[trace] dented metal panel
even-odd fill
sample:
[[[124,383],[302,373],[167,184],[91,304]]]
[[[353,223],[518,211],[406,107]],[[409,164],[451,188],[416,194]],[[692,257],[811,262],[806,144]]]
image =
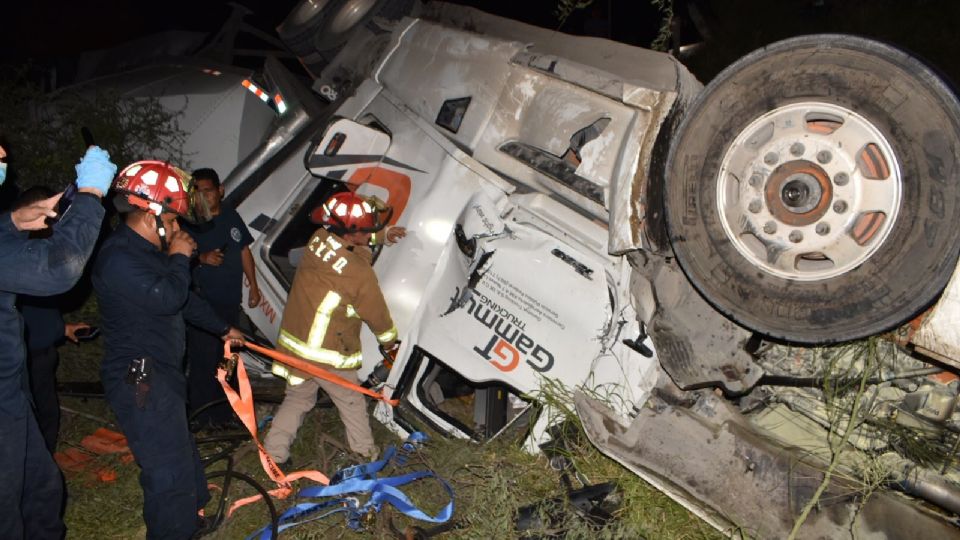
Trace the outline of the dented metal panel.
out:
[[[929,354],[935,355],[938,359],[956,368],[960,368],[960,322],[960,279],[956,270],[942,296],[935,306],[923,318],[918,329],[912,337],[912,342]]]
[[[443,134],[473,154],[474,158],[509,178],[539,190],[556,193],[603,221],[613,217],[608,249],[615,254],[649,246],[642,228],[647,209],[643,198],[660,127],[671,111],[679,92],[655,90],[626,83],[624,77],[553,56],[527,52],[531,46],[420,21],[407,26],[377,71],[377,79],[428,123],[436,121],[446,101],[469,98],[469,104],[456,131],[440,129]],[[697,84],[691,77],[680,78],[673,63],[666,62],[674,71],[669,80]]]
[[[730,404],[705,393],[692,397],[694,401],[678,402],[658,388],[659,396],[635,418],[627,422],[599,401],[580,394],[575,397],[576,409],[589,439],[602,451],[666,493],[718,529],[752,538],[786,538],[801,510],[813,495],[823,477],[825,466],[801,450],[786,448],[768,440],[743,423],[739,414]],[[923,509],[906,498],[890,493],[874,493],[859,506],[856,502],[860,494],[855,484],[836,476],[800,530],[798,538],[821,538],[904,539],[915,538],[920,530],[925,537],[949,538],[957,536],[956,528],[948,521]]]
[[[507,40],[531,44],[530,52],[562,58],[586,66],[593,72],[618,75],[607,78],[623,80],[624,91],[629,95],[633,88],[645,88],[656,91],[676,91],[678,84],[678,69],[687,71],[676,59],[665,53],[640,48],[600,38],[574,36],[491,15],[475,9],[442,2],[432,2],[424,6],[422,14],[423,19],[439,21],[448,26]]]
[[[473,149],[511,73],[510,59],[525,46],[521,43],[504,41],[444,27],[421,20],[404,31],[397,45],[377,72],[377,81],[388,89],[417,114],[428,122],[434,122],[445,100],[472,97],[469,108],[458,131],[444,133],[462,147]]]

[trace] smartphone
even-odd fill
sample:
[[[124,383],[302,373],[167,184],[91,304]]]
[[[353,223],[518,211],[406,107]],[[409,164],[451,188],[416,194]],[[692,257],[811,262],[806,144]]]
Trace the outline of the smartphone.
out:
[[[77,329],[74,334],[76,338],[80,341],[88,341],[93,339],[98,336],[100,331],[98,327],[92,326],[93,327],[83,328]]]
[[[58,222],[65,214],[69,208],[77,194],[78,190],[76,183],[71,183],[64,191],[58,203],[57,210],[57,216],[48,220],[52,223]]]
[[[75,182],[67,186],[62,195],[58,203],[57,210],[57,216],[49,220],[52,224],[58,221],[64,216],[78,193],[78,188]],[[80,130],[85,144],[88,148],[96,144],[91,131],[84,125]]]

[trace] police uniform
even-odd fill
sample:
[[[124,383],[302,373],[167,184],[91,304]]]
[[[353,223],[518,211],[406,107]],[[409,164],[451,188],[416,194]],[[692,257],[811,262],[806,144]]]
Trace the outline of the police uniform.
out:
[[[217,335],[225,335],[230,326],[213,312],[209,305],[190,291],[190,259],[182,254],[169,255],[122,223],[103,245],[94,266],[93,283],[99,302],[105,353],[101,373],[107,400],[116,414],[122,430],[141,470],[140,483],[144,493],[143,515],[149,538],[190,538],[197,526],[197,513],[209,499],[205,477],[193,437],[188,428],[186,408],[186,382],[183,366],[185,342],[185,320]],[[137,384],[127,377],[133,361],[146,358],[147,377],[143,384]]]
[[[326,369],[351,381],[357,380],[356,370],[362,365],[360,331],[362,322],[366,323],[381,344],[392,344],[398,336],[371,264],[372,254],[369,248],[351,245],[339,236],[320,228],[312,237],[296,273],[283,315],[278,343],[281,348],[299,358],[322,365]],[[274,362],[273,373],[288,379],[285,398],[274,416],[271,430],[263,443],[266,449],[278,462],[286,461],[293,441],[306,413],[315,405],[317,388],[321,388],[331,397],[345,426],[348,443],[353,451],[369,457],[377,455],[363,394],[314,377]]]
[[[185,227],[197,243],[197,252],[202,253],[220,249],[223,256],[223,262],[217,266],[198,264],[193,270],[193,288],[198,295],[209,303],[216,313],[229,324],[237,327],[239,320],[243,274],[242,251],[252,243],[253,239],[239,214],[231,208],[222,205],[220,213],[204,226]],[[212,402],[224,399],[223,389],[215,378],[216,368],[222,354],[223,344],[219,337],[188,324],[187,330],[188,386],[189,407],[192,412],[207,406],[197,419],[200,424],[221,424],[234,418],[234,414],[227,403],[208,406]]]
[[[59,294],[69,290],[80,277],[98,236],[104,211],[97,196],[81,192],[48,239],[28,239],[28,233],[16,230],[9,214],[0,215],[0,510],[0,529],[4,538],[61,538],[65,530],[61,515],[63,492],[62,477],[50,453],[46,448],[27,396],[24,392],[23,375],[25,354],[21,319],[15,307],[16,293],[41,296]]]

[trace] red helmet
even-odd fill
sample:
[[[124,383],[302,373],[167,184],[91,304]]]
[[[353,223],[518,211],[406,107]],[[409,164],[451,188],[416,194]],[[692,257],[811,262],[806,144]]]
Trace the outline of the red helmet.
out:
[[[192,177],[186,172],[170,164],[160,161],[139,161],[129,165],[120,172],[114,182],[113,187],[122,196],[117,199],[119,211],[124,212],[137,208],[156,215],[166,212],[171,212],[187,218],[192,217]]]
[[[345,232],[376,232],[383,228],[384,223],[379,220],[377,208],[366,199],[352,192],[347,191],[333,195],[322,205],[313,210],[310,218],[314,223]]]

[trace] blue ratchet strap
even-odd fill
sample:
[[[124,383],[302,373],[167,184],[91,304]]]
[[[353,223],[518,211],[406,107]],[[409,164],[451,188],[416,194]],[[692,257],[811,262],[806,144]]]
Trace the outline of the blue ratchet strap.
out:
[[[390,460],[395,458],[396,454],[396,449],[391,446],[386,449],[382,458],[376,461],[364,464],[349,467],[342,469],[333,475],[330,479],[331,486],[353,478],[372,478],[389,463]]]
[[[379,480],[372,491],[371,497],[362,509],[371,508],[378,512],[383,503],[388,503],[405,515],[423,521],[434,523],[443,523],[451,519],[454,509],[454,493],[452,487],[445,481],[429,471],[421,471]],[[402,492],[397,487],[424,478],[432,478],[436,478],[448,493],[450,500],[435,516],[431,517],[421,510]]]
[[[433,523],[443,523],[451,518],[454,508],[454,493],[449,484],[429,471],[419,471],[394,477],[362,479],[357,477],[348,479],[338,484],[326,486],[314,486],[301,489],[298,494],[299,497],[334,497],[352,493],[370,493],[371,497],[360,509],[360,515],[370,511],[379,511],[383,503],[389,503],[402,513],[416,519]],[[450,502],[434,517],[430,516],[418,508],[410,500],[398,487],[423,478],[432,478],[438,480],[450,496]]]
[[[413,452],[427,437],[419,432],[413,432],[402,445],[399,453],[393,446],[387,448],[382,459],[369,463],[341,469],[330,480],[330,484],[326,486],[314,486],[301,489],[297,497],[340,497],[320,503],[300,503],[286,510],[278,519],[278,532],[340,512],[346,512],[348,525],[354,529],[362,528],[361,518],[370,511],[379,511],[384,503],[390,504],[403,514],[416,519],[433,523],[442,523],[451,519],[454,508],[454,492],[450,485],[430,471],[420,471],[397,476],[377,479],[376,475],[392,460],[402,465],[406,460],[406,454]],[[433,477],[438,480],[450,496],[450,501],[434,518],[417,508],[397,487],[420,479]],[[268,525],[249,535],[246,540],[251,540],[259,535],[259,540],[272,540],[272,531]],[[361,506],[355,497],[341,497],[351,493],[371,493],[370,499]],[[317,516],[311,514],[335,506],[334,509]]]
[[[353,498],[346,498],[316,503],[300,503],[288,509],[278,517],[278,533],[301,524],[320,519],[341,512],[351,513],[356,511],[359,505],[357,500]],[[259,536],[259,540],[272,540],[272,530],[269,524],[249,535],[245,540],[252,540]],[[302,519],[320,510],[334,506],[338,507],[318,516],[313,516],[308,519]]]
[[[392,445],[385,450],[384,455],[381,459],[370,463],[348,467],[340,470],[331,477],[329,485],[339,484],[345,480],[357,477],[368,477],[372,478],[392,460],[398,465],[402,466],[406,464],[406,454],[413,452],[427,440],[427,436],[421,432],[412,432],[402,444],[400,453]]]

